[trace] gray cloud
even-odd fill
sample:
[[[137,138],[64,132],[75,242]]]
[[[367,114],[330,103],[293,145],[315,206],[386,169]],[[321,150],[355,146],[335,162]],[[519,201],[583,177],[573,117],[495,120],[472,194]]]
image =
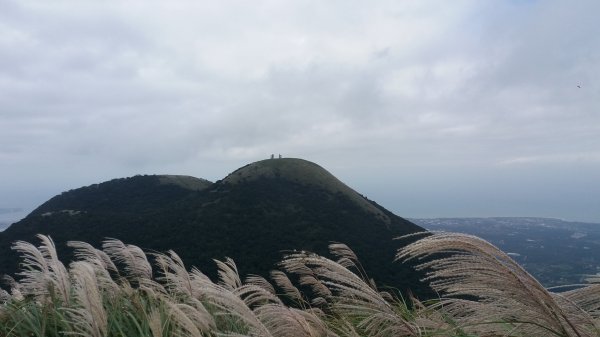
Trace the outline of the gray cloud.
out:
[[[600,67],[600,31],[595,22],[600,5],[590,0],[575,4],[558,1],[456,2],[423,1],[416,3],[379,2],[368,6],[358,2],[224,2],[69,2],[3,1],[0,7],[0,169],[7,179],[0,183],[0,207],[30,207],[63,190],[111,178],[139,173],[181,173],[217,180],[239,166],[277,152],[316,161],[361,191],[402,215],[548,215],[600,221],[600,212],[589,211],[588,200],[600,200],[600,188],[585,185],[599,177],[594,173],[600,166],[600,116],[598,106]],[[551,188],[573,198],[568,201],[544,197]]]

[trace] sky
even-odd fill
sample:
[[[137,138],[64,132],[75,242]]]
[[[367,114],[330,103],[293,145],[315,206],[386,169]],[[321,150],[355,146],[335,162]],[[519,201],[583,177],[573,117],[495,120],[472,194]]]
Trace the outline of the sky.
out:
[[[116,178],[142,174],[185,174],[216,181],[245,164],[279,154],[314,161],[362,194],[403,217],[537,216],[600,223],[600,27],[597,23],[599,0],[491,1],[408,1],[300,0],[278,1],[58,1],[0,0],[0,208],[21,208],[25,214],[60,192]]]

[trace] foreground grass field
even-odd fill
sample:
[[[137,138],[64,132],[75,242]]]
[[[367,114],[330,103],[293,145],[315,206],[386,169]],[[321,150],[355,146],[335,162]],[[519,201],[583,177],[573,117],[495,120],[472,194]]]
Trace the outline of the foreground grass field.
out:
[[[40,234],[41,245],[37,246],[26,242],[16,242],[13,247],[22,255],[22,270],[17,276],[20,281],[7,277],[8,291],[0,290],[0,336],[170,336],[271,336],[275,337],[316,336],[563,336],[600,337],[600,278],[591,278],[589,283],[576,290],[558,294],[550,292],[505,254],[490,244],[476,237],[447,233],[428,235],[398,251],[398,263],[411,259],[421,259],[420,267],[428,273],[427,280],[440,297],[434,301],[421,302],[414,298],[404,299],[394,290],[381,291],[365,274],[358,259],[348,247],[342,244],[331,244],[332,259],[305,252],[288,254],[271,274],[271,281],[254,275],[242,281],[233,260],[217,261],[220,279],[214,283],[198,269],[187,270],[175,252],[146,255],[140,248],[114,240],[105,241],[101,251],[83,242],[69,242],[76,252],[76,260],[67,267],[60,262],[51,239]]]

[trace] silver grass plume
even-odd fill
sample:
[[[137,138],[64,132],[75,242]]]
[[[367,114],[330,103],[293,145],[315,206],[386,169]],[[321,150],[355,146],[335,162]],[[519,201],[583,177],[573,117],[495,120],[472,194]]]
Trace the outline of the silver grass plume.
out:
[[[255,308],[264,305],[273,303],[277,304],[282,305],[281,301],[276,295],[260,286],[252,284],[245,284],[240,287],[232,291],[235,295],[243,300],[246,305],[250,308]]]
[[[339,336],[350,337],[363,337],[357,330],[356,332],[356,327],[352,324],[346,320],[343,320],[343,318],[341,318],[337,320],[333,326],[333,328],[337,333]]]
[[[69,275],[65,266],[58,258],[54,242],[49,236],[41,235],[36,235],[42,242],[39,248],[45,258],[47,259],[50,272],[50,279],[52,280],[52,284],[56,287],[64,302],[64,303],[68,303],[70,294],[69,294],[71,286]]]
[[[158,276],[158,280],[164,284],[164,295],[168,295],[174,299],[185,298],[185,297],[199,299],[204,295],[200,291],[206,284],[212,284],[211,280],[197,268],[193,267],[188,273],[183,262],[175,252],[169,250],[169,255],[161,254],[155,254],[157,266],[159,267],[160,276]]]
[[[587,281],[590,283],[580,288],[562,293],[563,296],[576,303],[580,307],[586,311],[591,315],[597,320],[600,320],[600,276],[595,276],[587,279]]]
[[[22,285],[15,280],[12,276],[8,275],[4,275],[3,279],[6,284],[10,287],[10,297],[15,300],[19,301],[24,299],[21,289]]]
[[[162,316],[158,308],[153,308],[148,315],[148,325],[152,334],[152,337],[163,337],[164,334],[165,322],[163,322]]]
[[[161,275],[159,278],[170,292],[179,295],[184,295],[190,297],[197,297],[192,282],[192,274],[188,273],[182,260],[174,251],[169,250],[167,254],[155,254],[156,264],[159,268]]]
[[[131,280],[141,284],[152,278],[152,268],[144,252],[137,246],[129,244],[127,245],[116,239],[108,239],[103,242],[102,246],[104,251],[116,264],[122,264],[127,277]]]
[[[353,269],[357,271],[359,276],[364,280],[369,280],[370,286],[376,289],[376,285],[372,280],[368,278],[367,274],[354,251],[345,244],[336,242],[333,242],[328,246],[330,253],[339,258],[335,261],[339,264],[348,269]]]
[[[0,289],[0,304],[3,304],[7,302],[11,299],[11,294],[10,294],[6,291],[4,289]],[[2,310],[1,306],[0,308],[0,312]]]
[[[270,272],[271,278],[275,283],[278,287],[282,289],[285,295],[296,303],[303,306],[306,302],[298,288],[294,286],[292,282],[284,272],[278,270],[274,270]]]
[[[185,330],[189,334],[193,336],[200,332],[209,330],[214,328],[215,323],[211,315],[199,299],[202,295],[195,284],[206,282],[211,283],[206,276],[196,269],[188,273],[182,260],[174,251],[170,250],[167,255],[163,254],[155,254],[156,259],[156,263],[160,269],[162,276],[159,277],[167,291],[160,296],[168,306],[171,319]]]
[[[216,261],[219,268],[220,281],[217,285],[203,275],[192,274],[192,280],[193,286],[201,296],[200,300],[209,304],[216,309],[216,315],[232,317],[242,322],[244,326],[248,329],[251,336],[272,337],[272,335],[265,325],[261,321],[251,307],[260,304],[262,305],[274,302],[281,302],[277,297],[268,291],[256,285],[242,285],[233,260],[228,259],[224,262]],[[242,336],[234,332],[230,331],[222,333],[225,336]]]
[[[183,330],[182,336],[200,337],[214,328],[214,322],[211,316],[206,311],[202,305],[192,305],[184,303],[178,303],[167,300],[164,302],[168,308],[170,320]]]
[[[32,295],[41,300],[52,293],[58,294],[64,304],[69,303],[70,293],[70,282],[68,273],[62,262],[58,259],[54,243],[50,237],[39,234],[37,236],[42,242],[39,248],[25,241],[16,241],[11,248],[21,254],[22,260],[20,266],[23,271],[17,274],[22,276],[20,283],[21,292],[25,295]]]
[[[600,336],[600,320],[599,320],[593,316],[593,311],[590,312],[586,306],[590,304],[595,296],[590,294],[588,300],[582,302],[580,301],[574,300],[567,295],[569,294],[557,293],[552,293],[552,295],[557,304],[560,306],[572,323],[575,326],[582,331],[584,336]],[[589,287],[588,290],[594,290],[593,287]],[[600,290],[596,287],[595,291]],[[595,294],[596,298],[599,295]]]
[[[264,277],[257,275],[249,275],[245,280],[245,284],[250,284],[256,286],[257,286],[274,295],[276,295],[276,293],[275,289],[271,283],[267,281]]]
[[[110,257],[103,251],[95,248],[86,242],[74,241],[67,242],[67,246],[74,248],[74,255],[78,260],[78,262],[85,262],[91,265],[96,275],[98,287],[108,295],[116,295],[119,290],[117,283],[115,283],[111,276],[111,271],[114,275],[118,275],[118,269],[110,259]],[[70,269],[73,269],[73,265],[71,265]]]
[[[454,233],[434,233],[400,249],[395,259],[406,261],[416,259],[424,261],[416,268],[428,272],[425,280],[430,281],[431,287],[443,295],[439,308],[455,319],[464,330],[477,334],[486,335],[519,336],[523,335],[532,336],[597,337],[598,335],[591,332],[591,323],[581,309],[571,307],[572,302],[560,301],[506,254],[488,242],[474,236]]]
[[[100,337],[106,336],[107,332],[107,314],[104,308],[103,303],[102,293],[99,287],[96,276],[97,274],[96,270],[97,266],[83,261],[71,263],[70,271],[74,281],[73,287],[74,297],[77,307],[73,307],[66,309],[69,324],[74,328],[74,332],[65,332],[65,334],[77,334],[85,336]]]
[[[264,324],[274,337],[306,337],[335,336],[328,328],[321,318],[317,316],[314,312],[301,310],[288,307],[281,304],[269,304],[258,307],[255,311],[258,317]]]
[[[218,270],[218,274],[221,285],[229,290],[233,290],[240,287],[242,283],[235,263],[232,258],[226,257],[225,261],[213,260],[217,264]]]
[[[209,301],[223,309],[223,314],[235,316],[242,319],[248,326],[250,336],[297,337],[332,336],[324,322],[317,316],[316,311],[292,309],[283,304],[279,298],[275,295],[275,291],[271,284],[262,277],[250,276],[247,282],[231,290],[231,285],[223,281],[211,288],[220,292],[220,300],[215,302],[213,297]],[[234,268],[230,268],[226,274],[229,279],[236,280],[240,278],[232,273],[236,272]],[[226,333],[227,336],[237,336],[237,334]]]
[[[280,299],[276,296],[272,287],[265,286],[268,282],[264,278],[261,285],[250,283],[246,284],[242,284],[235,262],[230,258],[226,258],[226,261],[221,261],[215,260],[219,269],[219,285],[230,292],[243,301],[248,308],[252,308],[257,305],[268,303],[281,303]],[[250,279],[256,281],[257,277],[253,277]]]
[[[334,311],[357,322],[357,326],[365,331],[369,336],[380,337],[396,335],[397,336],[418,336],[419,330],[413,323],[403,318],[401,314],[370,283],[337,262],[315,254],[301,252],[288,255],[280,264],[287,271],[293,273],[300,273],[301,280],[307,275],[311,281],[307,284],[312,285],[315,292],[323,292],[318,288],[322,286],[329,288],[331,294],[329,298],[325,298],[328,302],[332,303]]]
[[[79,260],[84,261],[100,266],[104,269],[108,271],[113,273],[118,274],[118,269],[107,254],[103,251],[95,248],[88,243],[79,241],[68,241],[66,245],[74,249],[74,256]]]
[[[195,287],[197,287],[202,294],[201,300],[208,303],[216,309],[215,315],[233,317],[243,322],[243,325],[248,328],[251,336],[272,337],[269,331],[257,317],[253,311],[246,303],[246,302],[235,293],[229,289],[220,285],[197,279],[194,279]],[[236,334],[228,331],[223,334],[227,336],[233,336]]]

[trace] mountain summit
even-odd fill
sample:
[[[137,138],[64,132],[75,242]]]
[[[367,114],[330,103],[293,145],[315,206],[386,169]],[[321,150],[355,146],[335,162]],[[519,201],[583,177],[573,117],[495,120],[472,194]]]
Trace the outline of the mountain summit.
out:
[[[303,250],[325,254],[330,242],[341,242],[348,245],[356,252],[368,274],[380,284],[403,288],[413,287],[418,278],[407,266],[392,263],[396,249],[402,244],[392,238],[424,230],[420,227],[395,215],[372,201],[366,199],[317,164],[301,159],[284,158],[259,161],[242,167],[216,183],[194,177],[170,175],[151,175],[117,179],[65,192],[48,200],[26,217],[0,234],[0,274],[16,272],[17,260],[10,247],[15,240],[34,242],[37,233],[50,235],[56,243],[60,254],[67,260],[73,254],[65,245],[68,240],[85,241],[97,246],[107,237],[116,238],[149,250],[164,251],[171,249],[177,252],[188,266],[195,265],[210,276],[216,275],[213,259],[234,258],[241,274],[254,273],[265,275],[276,266],[284,251]]]
[[[391,219],[381,210],[320,166],[312,162],[306,160],[293,158],[280,158],[278,159],[268,159],[249,164],[235,171],[226,177],[223,182],[231,184],[237,184],[241,182],[253,181],[261,178],[282,179],[298,184],[301,184],[326,191],[332,194],[340,194],[352,201],[359,207],[365,211],[371,213],[386,223],[390,223]]]

